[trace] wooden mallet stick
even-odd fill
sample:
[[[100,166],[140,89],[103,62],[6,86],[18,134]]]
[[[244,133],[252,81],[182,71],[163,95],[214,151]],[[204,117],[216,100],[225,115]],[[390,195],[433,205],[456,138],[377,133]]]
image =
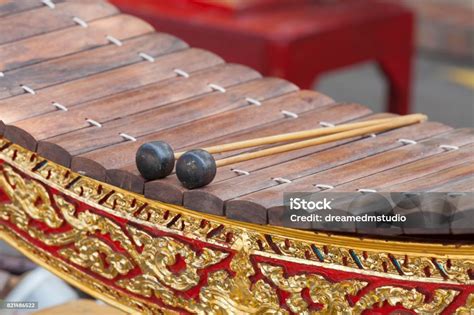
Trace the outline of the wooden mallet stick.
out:
[[[249,148],[261,145],[298,140],[327,135],[349,130],[375,125],[391,121],[394,118],[386,118],[384,119],[377,119],[354,123],[342,124],[334,127],[320,128],[281,134],[224,144],[207,147],[202,149],[211,154]],[[163,141],[154,141],[143,144],[138,150],[136,156],[136,164],[138,169],[144,178],[148,180],[153,180],[166,177],[172,172],[176,160],[182,156],[185,152],[181,152],[175,153],[170,145]]]
[[[178,178],[185,187],[191,189],[204,186],[212,182],[215,176],[217,167],[224,166],[254,159],[305,148],[312,146],[333,142],[373,133],[382,132],[425,121],[428,117],[419,113],[390,119],[390,121],[379,124],[341,132],[316,138],[309,139],[248,153],[241,154],[216,161],[210,153],[201,149],[191,150],[182,155],[178,160],[176,166],[176,174]]]

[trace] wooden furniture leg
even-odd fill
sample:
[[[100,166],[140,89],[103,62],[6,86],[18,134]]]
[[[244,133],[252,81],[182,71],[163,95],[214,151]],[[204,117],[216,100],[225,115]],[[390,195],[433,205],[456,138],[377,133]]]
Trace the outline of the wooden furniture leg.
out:
[[[387,102],[387,111],[403,115],[410,113],[410,106],[412,74],[411,72],[412,60],[411,54],[404,54],[402,55],[388,56],[379,60],[379,65],[382,71],[385,75],[387,79],[388,89]]]

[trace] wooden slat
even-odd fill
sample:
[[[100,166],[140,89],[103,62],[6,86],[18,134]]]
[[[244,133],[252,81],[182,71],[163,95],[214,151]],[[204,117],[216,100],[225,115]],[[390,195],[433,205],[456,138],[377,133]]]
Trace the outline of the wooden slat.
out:
[[[20,12],[33,9],[42,7],[44,5],[40,2],[42,1],[22,0],[0,0],[0,17],[4,17],[9,15],[16,14]]]
[[[149,95],[145,98],[152,100],[156,108],[133,115],[127,116],[104,123],[100,128],[93,126],[55,137],[40,141],[38,147],[38,153],[54,160],[54,147],[59,147],[70,156],[81,154],[126,141],[120,136],[121,132],[138,138],[153,132],[156,132],[184,124],[216,114],[245,106],[256,106],[246,102],[246,97],[256,98],[261,101],[298,90],[296,86],[284,80],[275,78],[267,78],[260,80],[255,80],[234,86],[227,85],[237,83],[206,73],[201,76],[197,74],[193,79],[182,80],[186,85],[175,83],[165,84],[161,89],[157,86],[152,90],[159,95],[168,95],[172,97],[172,101],[185,91],[186,86],[191,85],[191,90],[200,91],[199,85],[204,82],[203,77],[218,82],[222,82],[227,89],[226,93],[216,92],[206,93],[201,97],[183,101],[166,104],[168,100],[166,96],[154,101]],[[231,78],[234,74],[227,71],[223,75]]]
[[[406,182],[390,186],[386,188],[389,191],[401,191],[405,192],[418,191],[422,192],[431,189],[467,178],[472,178],[474,175],[474,164],[472,160],[465,163],[441,170],[435,173],[425,176]],[[469,151],[472,152],[472,147]]]
[[[184,193],[184,205],[200,211],[212,211],[212,213],[223,213],[225,201],[267,188],[279,185],[273,178],[282,177],[291,181],[334,167],[401,146],[396,140],[404,135],[419,139],[447,130],[445,126],[434,123],[416,125],[402,128],[381,134],[374,138],[369,138],[356,141],[294,160],[261,170],[244,177],[239,177],[216,184],[211,184],[200,189],[191,190]],[[267,213],[266,208],[257,203],[255,207],[249,209],[247,203],[244,208],[229,205],[224,213],[230,218],[260,223],[267,223]],[[291,187],[291,183],[285,186]],[[357,136],[354,140],[361,138]]]
[[[404,183],[425,176],[442,171],[444,169],[467,161],[472,158],[473,146],[464,143],[465,146],[459,150],[443,152],[434,156],[414,162],[405,164],[398,167],[374,174],[339,186],[334,189],[335,192],[354,191],[361,188],[373,189],[377,191],[396,191],[389,188],[391,187],[397,187],[401,189],[400,191],[407,191],[404,187]],[[453,135],[459,134],[464,135],[461,140],[464,142],[465,137],[469,135],[468,141],[473,143],[472,136],[473,131],[470,129],[461,129],[454,132]],[[451,143],[456,142],[456,139],[447,139]]]
[[[434,192],[444,192],[448,193],[465,192],[474,192],[474,177],[467,177],[469,178],[464,178],[457,181],[450,182],[439,186],[433,189],[428,190]],[[474,147],[471,148],[474,150]]]
[[[174,101],[211,91],[209,87],[202,81],[208,76],[217,80],[226,81],[224,74],[233,75],[232,71],[227,69],[233,68],[240,69],[241,75],[253,78],[259,77],[258,73],[245,67],[228,65],[212,68],[215,64],[220,64],[221,60],[201,50],[190,49],[173,55],[173,63],[160,63],[161,69],[155,67],[155,80],[162,78],[165,82],[158,82],[121,93],[114,94],[108,97],[70,107],[68,111],[56,111],[17,122],[7,127],[4,133],[5,137],[31,150],[35,150],[37,141],[90,126],[86,119],[92,119],[100,123],[104,123],[108,121],[142,111]],[[173,70],[177,65],[186,65],[186,69],[197,70],[209,69],[194,75],[189,79],[177,77]],[[109,72],[109,84],[121,84],[112,80],[121,78],[112,77]],[[227,79],[232,81],[236,77]],[[240,75],[237,70],[235,75]],[[199,83],[199,87],[194,86]]]
[[[168,79],[176,78],[177,74],[173,70],[178,67],[191,73],[204,68],[222,64],[223,60],[210,52],[193,48],[157,58],[153,63],[143,62],[101,73],[84,78],[40,90],[35,96],[28,93],[0,101],[0,120],[7,124],[44,114],[53,112],[57,110],[51,103],[57,102],[69,108],[73,107],[79,104],[97,99]]]
[[[25,85],[32,88],[38,93],[43,93],[42,89],[49,86],[77,79],[124,66],[144,61],[138,54],[144,52],[155,58],[159,56],[182,50],[188,47],[184,42],[170,35],[161,33],[150,33],[142,36],[125,39],[121,48],[115,45],[108,45],[32,65],[6,72],[0,87],[0,99],[25,93],[21,86]]]
[[[119,13],[117,9],[109,3],[101,1],[88,1],[65,2],[56,4],[55,9],[51,9],[47,6],[34,10],[30,10],[6,17],[2,18],[0,21],[0,44],[16,41],[33,36],[42,34],[72,26],[80,26],[73,21],[73,17],[78,17],[87,23],[94,20]],[[40,0],[31,0],[31,2],[40,2]]]
[[[263,208],[267,210],[269,223],[273,225],[280,225],[291,226],[287,219],[283,202],[283,193],[288,192],[316,192],[325,190],[313,186],[318,184],[329,185],[335,187],[327,192],[355,192],[360,188],[366,188],[373,189],[374,187],[369,185],[370,179],[364,182],[364,178],[375,177],[387,170],[402,166],[417,160],[423,161],[426,157],[444,153],[444,150],[439,148],[440,144],[466,145],[474,142],[472,130],[462,130],[446,133],[424,140],[415,145],[399,145],[395,148],[372,156],[368,156],[356,161],[323,171],[294,181],[290,184],[280,185],[243,196],[227,202],[226,207],[227,214],[234,212],[244,213],[245,209]],[[449,130],[438,125],[433,128],[432,134]],[[357,142],[346,145],[357,147]],[[382,181],[388,175],[379,175]],[[311,228],[323,228],[320,224]],[[397,177],[394,171],[390,177]],[[312,226],[308,224],[307,228]]]
[[[265,102],[265,106],[247,107],[230,111],[199,120],[188,124],[156,133],[150,134],[141,138],[136,142],[116,145],[74,157],[70,167],[74,170],[82,171],[94,178],[105,179],[105,173],[107,168],[110,172],[120,171],[121,168],[134,165],[136,151],[140,145],[146,142],[161,139],[168,142],[175,148],[179,148],[184,146],[193,141],[193,139],[208,140],[220,136],[238,131],[243,129],[281,119],[283,116],[279,110],[286,108],[297,113],[303,112],[317,107],[312,103],[304,101],[302,98],[307,98],[309,94],[314,94],[309,91],[302,91],[291,93]]]
[[[142,20],[131,16],[121,14],[91,22],[87,28],[78,27],[73,27],[29,38],[15,42],[6,44],[0,46],[0,71],[7,71],[69,54],[107,44],[112,45],[106,37],[110,35],[120,40],[134,36],[138,36],[153,31],[152,27]]]
[[[420,206],[413,209],[399,208],[395,208],[395,213],[404,215],[408,218],[402,225],[404,235],[423,235],[427,234],[431,235],[435,234],[442,235],[451,233],[451,223],[455,210],[454,208],[446,204],[445,198],[432,198],[428,201],[422,197]],[[403,183],[387,187],[387,191],[395,191],[408,192],[412,191],[421,192],[464,179],[474,177],[474,164],[471,159],[469,162],[456,165],[422,177]],[[472,146],[469,151],[472,152]]]
[[[192,144],[193,147],[203,147],[220,143],[226,143],[246,139],[291,131],[298,130],[303,126],[314,127],[319,125],[319,121],[330,121],[334,123],[342,123],[362,116],[367,115],[371,112],[368,108],[358,104],[331,104],[331,105],[302,113],[297,119],[287,119],[282,121],[278,121],[262,126],[258,126],[249,130],[242,130],[235,134],[203,143]],[[299,156],[307,155],[324,149],[332,145],[326,145],[317,147],[311,147],[286,154],[275,155],[259,159],[257,163],[253,160],[219,168],[212,185],[218,185],[218,183],[227,179],[238,177],[239,175],[231,170],[233,169],[242,170],[251,173],[260,169],[288,161],[294,159]],[[150,182],[146,184],[145,195],[150,198],[177,204],[182,204],[183,194],[187,191],[173,174],[167,178]],[[228,156],[223,154],[216,154],[216,156]],[[189,145],[185,150],[191,148]]]
[[[444,185],[438,187],[442,191],[470,191],[462,196],[455,197],[457,202],[454,201],[455,211],[451,218],[450,226],[450,230],[451,234],[458,235],[467,234],[471,234],[471,239],[474,232],[474,177],[469,178],[465,179],[455,182],[456,184],[451,183]]]

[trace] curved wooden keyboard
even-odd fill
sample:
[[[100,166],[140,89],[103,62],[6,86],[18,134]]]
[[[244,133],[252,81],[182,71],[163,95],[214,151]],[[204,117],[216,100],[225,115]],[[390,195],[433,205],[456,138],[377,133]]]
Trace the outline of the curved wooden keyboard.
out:
[[[355,191],[361,189],[381,191],[472,191],[474,166],[471,162],[474,143],[474,132],[470,129],[455,129],[437,122],[427,122],[383,133],[375,137],[351,139],[240,163],[219,169],[216,180],[206,188],[185,190],[174,175],[162,180],[146,182],[137,171],[134,158],[137,148],[146,141],[165,140],[177,151],[255,137],[391,115],[373,113],[367,107],[357,104],[339,103],[317,92],[301,90],[286,80],[265,77],[245,66],[225,63],[221,58],[207,51],[190,47],[179,39],[167,34],[157,33],[146,23],[136,18],[119,13],[116,8],[104,2],[90,1],[74,1],[56,2],[54,9],[39,5],[34,1],[19,1],[2,7],[4,17],[0,22],[0,67],[2,74],[0,81],[0,131],[5,138],[83,175],[144,195],[149,198],[239,220],[263,224],[282,225],[283,193],[294,191],[319,191],[330,187],[332,191]]]

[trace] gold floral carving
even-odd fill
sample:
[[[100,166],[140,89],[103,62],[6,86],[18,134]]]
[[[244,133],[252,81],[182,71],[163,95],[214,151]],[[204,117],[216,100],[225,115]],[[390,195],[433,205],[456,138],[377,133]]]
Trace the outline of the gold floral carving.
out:
[[[455,312],[456,315],[472,315],[474,312],[474,293],[471,293],[467,298],[466,303],[465,305],[458,308]]]
[[[251,256],[248,250],[250,240],[247,234],[243,233],[236,243],[237,254],[232,260],[230,267],[235,274],[232,278],[227,271],[217,271],[209,275],[208,286],[201,290],[200,300],[210,306],[214,314],[226,314],[230,310],[235,310],[236,313],[247,314],[287,314],[285,310],[280,308],[278,296],[272,287],[261,279],[252,284],[250,280],[251,276],[255,275],[255,271],[250,261]]]
[[[400,304],[405,308],[423,314],[440,314],[445,309],[447,305],[451,304],[454,299],[459,293],[458,291],[450,290],[438,289],[434,291],[433,297],[431,302],[426,302],[426,296],[415,289],[408,289],[389,286],[385,286],[377,288],[363,296],[352,309],[356,313],[360,313],[365,310],[370,309],[375,303],[382,307],[383,302],[387,301],[389,305],[395,306],[395,305]]]
[[[292,294],[287,303],[291,311],[299,314],[308,313],[308,305],[303,299],[301,295],[302,290],[308,288],[310,296],[313,302],[324,305],[320,312],[324,314],[340,314],[345,312],[349,314],[359,314],[366,310],[370,309],[375,305],[381,306],[385,302],[393,306],[400,304],[407,309],[411,310],[424,314],[439,314],[452,302],[459,292],[454,290],[447,290],[439,289],[434,291],[434,297],[430,303],[425,303],[426,295],[414,289],[408,289],[390,286],[386,286],[378,287],[371,291],[365,294],[356,302],[354,306],[350,306],[347,299],[347,295],[355,295],[363,288],[367,285],[367,282],[355,280],[350,280],[333,283],[318,275],[309,275],[305,274],[288,277],[284,276],[283,268],[266,264],[260,264],[261,272],[274,283],[278,287]]]
[[[34,154],[11,144],[0,153],[0,158],[8,162],[0,165],[0,188],[12,202],[0,204],[0,219],[6,221],[44,244],[57,246],[61,260],[31,245],[16,233],[0,224],[0,235],[42,264],[89,292],[129,311],[134,310],[146,313],[156,313],[160,307],[146,299],[157,298],[163,306],[183,309],[193,313],[209,314],[240,313],[285,314],[288,310],[281,307],[276,288],[288,292],[291,296],[284,302],[291,312],[312,314],[301,292],[307,290],[312,301],[324,307],[316,313],[329,314],[350,310],[356,314],[385,302],[391,305],[398,304],[417,312],[435,314],[440,312],[455,299],[459,291],[452,289],[435,289],[432,297],[427,303],[425,294],[414,289],[390,286],[377,287],[363,294],[354,305],[348,305],[347,296],[358,295],[368,282],[356,280],[331,281],[318,274],[304,273],[288,276],[281,266],[267,263],[252,263],[252,258],[256,255],[292,262],[373,275],[382,277],[443,283],[471,283],[467,271],[474,268],[473,255],[459,256],[421,254],[413,251],[404,254],[366,247],[365,240],[352,240],[348,243],[359,246],[332,245],[333,238],[313,240],[299,239],[298,232],[287,230],[288,236],[281,231],[242,224],[167,206],[78,175],[48,161],[44,162]],[[185,292],[201,284],[201,276],[199,271],[217,264],[228,264],[229,270],[225,268],[210,272],[196,299],[186,297]],[[64,195],[83,202],[109,215],[101,215],[91,210],[78,211],[73,203],[61,195],[48,193],[44,185],[55,188]],[[189,243],[182,240],[181,236],[210,245],[198,251]],[[34,221],[43,223],[53,230],[61,227],[61,232],[46,233],[33,225]],[[459,315],[472,308],[473,298],[471,294],[464,308],[457,309]],[[166,232],[166,236],[153,234],[140,226]],[[182,266],[178,272],[170,270],[181,258]],[[10,165],[14,166],[34,179],[26,179]],[[258,272],[265,277],[252,283],[251,279]],[[117,288],[106,285],[100,277],[114,282]],[[125,219],[119,223],[111,219],[110,215]],[[91,277],[79,268],[83,268],[99,277]],[[322,252],[319,256],[314,251],[315,246]]]
[[[5,166],[3,171],[4,175],[0,177],[0,187],[3,188],[13,202],[4,206],[1,213],[2,218],[7,218],[10,213],[12,216],[12,220],[24,230],[27,226],[29,219],[32,218],[43,222],[52,228],[56,228],[62,225],[63,221],[56,213],[52,205],[47,191],[42,185],[34,181],[24,181],[21,176],[14,172],[11,167]]]
[[[104,242],[98,239],[92,238],[80,239],[73,244],[77,251],[70,248],[61,249],[60,253],[61,255],[72,262],[82,267],[87,268],[96,273],[108,279],[114,279],[119,274],[126,275],[133,267],[132,263],[122,254],[114,252],[113,249]],[[100,257],[105,255],[105,261]]]

